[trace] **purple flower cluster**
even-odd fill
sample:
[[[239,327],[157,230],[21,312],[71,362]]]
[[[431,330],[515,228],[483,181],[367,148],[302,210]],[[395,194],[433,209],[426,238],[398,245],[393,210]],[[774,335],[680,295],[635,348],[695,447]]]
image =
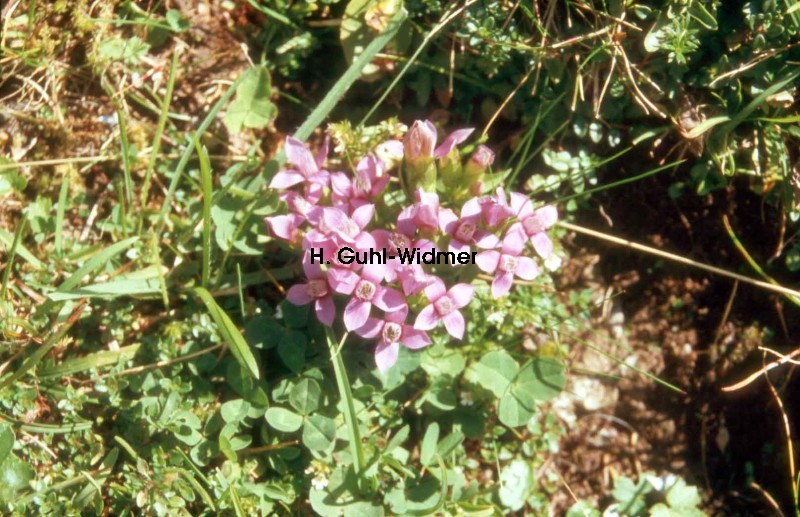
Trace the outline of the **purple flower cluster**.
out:
[[[467,283],[446,284],[451,275],[441,271],[439,277],[424,269],[422,264],[394,261],[383,264],[344,264],[337,259],[339,249],[346,246],[357,252],[379,249],[446,249],[455,253],[481,250],[475,256],[476,267],[492,275],[491,296],[502,297],[510,291],[514,277],[530,281],[540,273],[536,260],[523,254],[528,241],[544,260],[552,253],[553,245],[546,232],[557,220],[557,210],[550,205],[536,209],[525,195],[498,188],[493,195],[482,195],[484,173],[494,160],[493,152],[481,144],[463,166],[457,146],[471,136],[471,128],[453,132],[437,147],[437,132],[430,121],[416,121],[403,139],[385,142],[357,163],[354,174],[324,170],[328,149],[327,140],[316,157],[300,141],[287,136],[285,150],[290,167],[275,174],[269,187],[282,190],[281,198],[289,206],[289,214],[265,218],[272,235],[304,250],[303,265],[307,281],[290,287],[286,298],[293,304],[313,304],[318,320],[330,327],[336,318],[335,294],[348,298],[342,318],[347,330],[377,341],[375,357],[378,368],[385,372],[396,362],[400,345],[416,350],[432,343],[428,333],[442,324],[449,335],[462,340],[466,323],[460,310],[470,303],[475,289]],[[435,191],[437,172],[470,196],[460,206],[444,207]],[[393,215],[385,200],[391,184],[399,183],[412,200]],[[311,260],[311,250],[321,250],[331,261],[324,266]],[[397,165],[399,182],[393,182],[389,172]],[[419,308],[412,324],[409,320],[410,308]]]

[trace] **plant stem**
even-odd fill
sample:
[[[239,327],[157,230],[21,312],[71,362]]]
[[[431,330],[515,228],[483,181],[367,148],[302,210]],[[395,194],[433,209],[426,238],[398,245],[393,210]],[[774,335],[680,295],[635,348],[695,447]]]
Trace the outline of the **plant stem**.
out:
[[[354,459],[353,464],[354,472],[359,478],[365,466],[365,461],[352,394],[349,381],[342,357],[340,352],[348,334],[345,333],[338,345],[332,330],[326,327],[326,334],[332,362],[339,392],[341,398],[344,403],[344,415],[345,421],[348,431],[352,454]]]

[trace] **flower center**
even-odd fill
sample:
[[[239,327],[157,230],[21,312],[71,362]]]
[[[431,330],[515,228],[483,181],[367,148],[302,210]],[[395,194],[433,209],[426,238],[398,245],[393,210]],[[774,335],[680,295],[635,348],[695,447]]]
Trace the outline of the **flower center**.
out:
[[[454,310],[454,305],[450,297],[445,295],[440,298],[434,302],[434,307],[436,311],[439,316],[445,316],[450,313]]]
[[[500,260],[499,269],[504,272],[508,272],[512,273],[515,271],[518,264],[518,261],[516,257],[509,255],[502,255]]]
[[[314,298],[319,298],[323,297],[328,294],[328,289],[326,281],[322,279],[314,279],[309,281],[306,285],[306,291],[308,295]]]
[[[389,343],[393,343],[398,342],[402,334],[402,327],[398,323],[390,322],[386,322],[383,329],[382,333],[384,341]]]
[[[476,227],[473,223],[469,222],[463,222],[459,224],[459,225],[455,233],[456,238],[457,238],[461,241],[467,242],[472,240],[473,235],[476,229]]]
[[[374,283],[366,280],[360,280],[356,287],[355,292],[355,296],[359,299],[363,301],[370,301],[376,293],[377,287]]]
[[[526,232],[529,236],[543,232],[545,229],[542,223],[536,215],[532,215],[523,221],[523,226]]]
[[[390,245],[394,248],[404,249],[408,249],[410,244],[410,240],[404,234],[398,233],[393,233],[388,240]]]

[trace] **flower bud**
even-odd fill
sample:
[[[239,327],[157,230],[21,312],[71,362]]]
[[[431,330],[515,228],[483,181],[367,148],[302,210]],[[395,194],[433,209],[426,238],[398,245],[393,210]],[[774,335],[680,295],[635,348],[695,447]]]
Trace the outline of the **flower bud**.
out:
[[[436,178],[436,166],[434,162],[433,154],[437,139],[436,129],[430,121],[421,121],[417,120],[412,126],[406,135],[403,142],[405,163],[405,187],[408,193],[420,188],[430,191],[435,190]]]
[[[403,142],[405,157],[408,164],[412,166],[428,160],[433,156],[433,152],[437,141],[437,133],[433,124],[429,121],[422,121],[416,120],[406,135]]]
[[[495,156],[493,151],[486,146],[481,144],[476,149],[465,168],[465,174],[472,178],[482,175],[486,170],[494,161]]]

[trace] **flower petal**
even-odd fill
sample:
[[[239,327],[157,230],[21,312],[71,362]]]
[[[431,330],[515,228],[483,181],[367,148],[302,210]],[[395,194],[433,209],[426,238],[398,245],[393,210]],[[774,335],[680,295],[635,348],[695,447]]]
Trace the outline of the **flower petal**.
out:
[[[535,261],[529,257],[519,257],[518,260],[517,266],[514,272],[517,276],[525,280],[533,280],[539,273],[539,268]]]
[[[504,272],[495,276],[491,288],[492,296],[495,298],[500,298],[508,293],[513,283],[513,274],[509,272]]]
[[[547,259],[552,253],[553,249],[553,244],[547,234],[543,233],[538,233],[531,236],[531,241],[535,250],[543,259]]]
[[[402,294],[398,291],[394,289],[385,287],[379,287],[372,300],[372,301],[377,307],[386,312],[391,312],[403,310],[407,310],[407,304]]]
[[[327,296],[322,298],[317,299],[315,303],[315,312],[317,317],[320,322],[327,326],[332,326],[336,313],[336,309],[332,296]]]
[[[474,287],[465,283],[459,283],[449,289],[448,294],[453,301],[456,307],[460,308],[469,304],[474,295]]]
[[[352,293],[356,285],[359,280],[359,276],[355,272],[351,270],[339,268],[330,268],[328,271],[328,282],[332,289],[337,292],[348,295]]]
[[[458,311],[453,311],[446,315],[443,319],[446,330],[452,336],[457,339],[462,339],[465,328],[465,322],[462,314]]]
[[[430,285],[426,286],[425,293],[429,301],[433,302],[435,301],[446,293],[446,289],[443,281],[438,277],[434,277],[434,278]]]
[[[351,219],[363,230],[372,219],[375,213],[375,206],[371,204],[366,204],[355,209],[351,215]]]
[[[545,206],[540,208],[535,211],[545,228],[548,228],[552,226],[557,222],[558,218],[558,213],[556,208],[552,206]]]
[[[365,324],[354,332],[364,338],[370,339],[374,338],[380,334],[383,329],[384,325],[384,321],[380,319],[376,318],[369,318]]]
[[[305,176],[296,170],[288,169],[276,173],[269,184],[269,188],[281,189],[288,188],[303,182],[306,181]]]
[[[487,250],[476,255],[475,262],[478,267],[485,272],[492,273],[497,269],[501,253],[495,250]]]
[[[299,171],[307,178],[316,173],[319,169],[313,156],[304,143],[292,137],[287,137],[285,141],[285,151],[288,162],[296,166]]]
[[[425,307],[419,314],[414,324],[414,328],[418,330],[430,330],[436,327],[441,318],[436,313],[434,306],[432,304]]]
[[[513,225],[506,233],[503,239],[502,246],[502,253],[504,254],[516,256],[520,254],[524,248],[527,238],[527,237],[522,229],[519,225]]]
[[[348,303],[345,309],[344,316],[344,320],[345,326],[348,331],[353,331],[357,330],[365,324],[369,318],[370,311],[372,306],[370,302],[363,301],[353,298]]]
[[[289,289],[286,296],[287,300],[293,304],[298,305],[304,305],[309,303],[314,299],[306,292],[306,284],[296,284]]]
[[[402,329],[402,334],[401,343],[408,348],[413,349],[419,349],[431,344],[431,340],[427,333],[423,331],[415,329],[411,326],[405,324]]]
[[[456,145],[463,143],[471,134],[474,130],[474,128],[467,128],[454,131],[449,135],[445,139],[440,146],[435,149],[434,154],[435,158],[442,158],[450,153]]]
[[[375,352],[375,361],[378,368],[381,373],[385,373],[397,362],[399,351],[399,346],[398,342],[388,343],[382,340],[377,345]]]

